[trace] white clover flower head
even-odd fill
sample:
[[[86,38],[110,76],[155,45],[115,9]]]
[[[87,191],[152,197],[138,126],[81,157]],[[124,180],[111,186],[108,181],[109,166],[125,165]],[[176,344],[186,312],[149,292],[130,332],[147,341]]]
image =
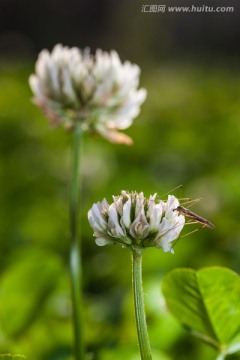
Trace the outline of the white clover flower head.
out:
[[[123,246],[135,247],[136,246],[143,248],[148,247],[155,247],[160,248],[165,252],[173,252],[172,243],[179,235],[185,223],[185,217],[174,210],[180,205],[178,199],[172,195],[169,195],[167,201],[157,200],[157,193],[146,199],[143,193],[130,192],[122,191],[120,196],[113,196],[113,202],[110,206],[105,199],[101,202],[94,204],[88,213],[89,222],[94,231],[93,235],[96,237],[96,245],[103,246],[109,244],[119,244]]]
[[[132,124],[133,120],[140,112],[140,106],[144,101],[146,97],[146,89],[138,89],[139,83],[140,68],[136,65],[126,61],[122,63],[116,51],[106,52],[97,49],[95,56],[91,55],[88,48],[81,50],[75,47],[71,48],[57,44],[53,49],[51,53],[47,50],[43,50],[39,55],[35,69],[35,74],[31,75],[29,80],[30,86],[34,94],[33,102],[43,110],[53,125],[63,124],[68,128],[74,127],[76,123],[82,123],[83,129],[98,133],[112,142],[130,144],[132,143],[132,139],[123,133],[116,131],[126,129]]]

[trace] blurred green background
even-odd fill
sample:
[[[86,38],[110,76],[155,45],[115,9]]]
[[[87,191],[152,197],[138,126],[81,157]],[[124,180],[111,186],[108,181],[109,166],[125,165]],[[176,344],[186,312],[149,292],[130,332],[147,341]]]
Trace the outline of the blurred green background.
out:
[[[166,310],[160,289],[161,279],[169,270],[179,266],[198,268],[211,265],[224,265],[240,273],[240,127],[239,4],[233,1],[227,4],[235,7],[234,14],[142,14],[139,1],[115,3],[108,1],[10,1],[3,0],[0,5],[0,120],[1,145],[0,174],[1,178],[0,239],[0,353],[21,353],[34,360],[71,360],[72,335],[68,269],[68,199],[72,136],[60,128],[52,130],[40,110],[32,105],[28,77],[33,72],[37,53],[44,47],[51,49],[55,43],[61,42],[65,45],[90,46],[93,51],[98,47],[108,50],[115,48],[123,60],[128,59],[142,67],[141,86],[147,89],[148,95],[140,115],[126,132],[134,139],[134,146],[128,147],[110,144],[100,138],[85,137],[83,162],[82,223],[84,286],[84,309],[89,359],[102,360],[139,359],[131,290],[131,259],[129,251],[116,246],[99,248],[95,245],[91,229],[87,221],[87,212],[94,202],[119,194],[122,189],[143,191],[147,196],[156,192],[161,196],[182,183],[184,197],[203,198],[192,209],[215,224],[216,230],[203,229],[180,239],[175,248],[175,256],[153,248],[146,250],[144,256],[144,288],[148,318],[148,325],[154,360],[209,360],[215,357],[215,351],[191,337],[181,328]],[[185,234],[197,228],[193,225],[184,229]],[[178,197],[181,191],[175,190],[174,195]],[[193,4],[203,5],[199,0]],[[221,3],[213,1],[212,5]]]

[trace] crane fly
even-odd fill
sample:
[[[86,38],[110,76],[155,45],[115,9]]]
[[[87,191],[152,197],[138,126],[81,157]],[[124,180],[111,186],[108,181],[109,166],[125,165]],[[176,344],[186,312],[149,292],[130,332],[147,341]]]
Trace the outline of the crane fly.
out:
[[[187,217],[194,220],[195,221],[202,224],[207,227],[212,229],[216,228],[214,227],[216,226],[209,221],[200,216],[193,212],[187,209],[182,206],[179,205],[174,211],[178,211],[178,212],[186,217]]]

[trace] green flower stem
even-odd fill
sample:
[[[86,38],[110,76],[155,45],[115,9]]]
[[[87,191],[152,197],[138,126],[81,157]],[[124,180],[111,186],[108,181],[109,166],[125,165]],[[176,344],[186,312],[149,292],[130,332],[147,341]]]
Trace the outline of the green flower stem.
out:
[[[221,353],[217,356],[216,360],[224,360],[225,359],[225,355],[222,353]]]
[[[72,300],[74,335],[74,346],[75,360],[83,360],[84,358],[83,332],[82,319],[83,315],[82,310],[82,275],[81,252],[81,246],[79,234],[79,204],[80,182],[80,159],[82,143],[82,130],[80,125],[77,125],[74,131],[72,162],[72,174],[70,190],[70,241],[71,239],[70,248],[70,272],[71,282]]]
[[[142,285],[142,249],[132,249],[132,270],[133,278],[132,276],[133,286],[134,302],[136,322],[137,328],[138,338],[141,356],[141,360],[152,360],[151,351],[149,342],[148,335],[146,320],[144,302],[144,297]]]
[[[224,348],[220,349],[220,351],[216,359],[217,360],[225,360],[226,356],[227,356],[226,349],[227,348]]]

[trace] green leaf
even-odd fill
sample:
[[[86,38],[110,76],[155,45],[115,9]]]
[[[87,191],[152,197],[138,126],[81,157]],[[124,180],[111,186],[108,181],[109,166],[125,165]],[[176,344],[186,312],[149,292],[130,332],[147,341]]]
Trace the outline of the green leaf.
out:
[[[175,269],[166,275],[163,281],[163,293],[165,297],[168,308],[178,321],[194,335],[213,346],[219,350],[224,349],[224,353],[232,353],[238,351],[240,344],[239,340],[240,326],[240,277],[234,272],[226,268],[220,267],[207,267],[197,271],[190,269]]]
[[[0,303],[1,329],[6,335],[17,338],[33,324],[38,317],[48,299],[53,291],[60,276],[62,264],[58,257],[50,252],[36,249],[23,249],[19,257],[15,257],[15,261],[3,274],[0,281]]]

